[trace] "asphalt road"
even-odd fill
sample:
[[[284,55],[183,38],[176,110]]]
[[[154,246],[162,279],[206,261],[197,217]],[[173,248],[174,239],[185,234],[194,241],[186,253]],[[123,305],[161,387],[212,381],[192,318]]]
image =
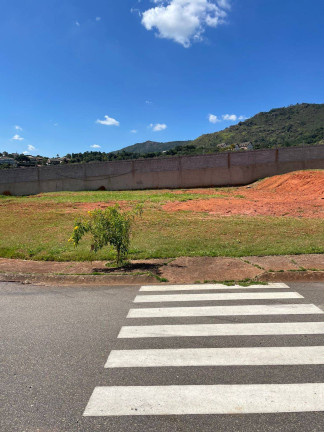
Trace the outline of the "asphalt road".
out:
[[[295,399],[303,399],[303,388],[300,384],[324,383],[324,364],[274,364],[236,365],[129,367],[104,368],[111,350],[223,348],[251,348],[270,347],[323,347],[324,333],[319,331],[312,334],[280,334],[280,330],[268,335],[240,334],[217,336],[208,334],[192,336],[186,334],[187,327],[177,329],[182,334],[162,336],[166,325],[236,324],[259,323],[295,323],[296,328],[304,323],[323,323],[324,317],[321,313],[261,315],[190,316],[126,318],[130,309],[231,306],[270,305],[313,304],[324,310],[324,283],[289,284],[290,289],[276,289],[216,291],[221,294],[228,292],[260,293],[296,291],[302,298],[221,300],[215,298],[210,300],[164,301],[134,303],[135,296],[205,294],[216,293],[211,290],[183,292],[139,292],[139,287],[44,287],[0,282],[0,432],[64,432],[129,431],[134,432],[163,431],[211,431],[216,432],[231,431],[254,432],[259,431],[324,432],[324,411],[306,412],[262,412],[256,413],[196,414],[146,415],[157,406],[136,407],[145,411],[145,415],[92,415],[89,401],[97,387],[130,389],[130,397],[134,397],[132,386],[143,386],[143,398],[148,386],[164,386],[176,393],[181,386],[225,386],[224,391],[234,384],[237,390],[257,384],[261,385],[260,402],[264,399],[263,388],[267,389],[269,384],[285,385],[296,384]],[[118,337],[120,330],[134,332],[126,326],[163,326],[155,329],[155,337]],[[199,411],[205,387],[201,388],[192,402]],[[186,403],[181,407],[176,397],[170,411],[186,408]],[[116,410],[124,406],[115,394]],[[208,325],[203,331],[214,331]],[[84,416],[87,406],[90,416]],[[320,389],[319,400],[324,396]],[[132,354],[129,361],[135,361]]]

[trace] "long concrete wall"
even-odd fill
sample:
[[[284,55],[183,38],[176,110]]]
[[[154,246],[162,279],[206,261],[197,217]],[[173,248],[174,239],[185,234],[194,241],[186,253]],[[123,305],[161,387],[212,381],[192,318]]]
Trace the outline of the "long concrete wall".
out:
[[[142,159],[131,161],[103,162],[83,164],[71,164],[56,166],[33,168],[0,170],[0,193],[9,192],[13,195],[30,195],[44,192],[94,190],[104,187],[108,190],[120,190],[200,187],[234,185],[245,185],[262,178],[275,175],[303,169],[324,169],[324,146],[314,146],[310,147],[300,147],[217,154],[148,159]]]

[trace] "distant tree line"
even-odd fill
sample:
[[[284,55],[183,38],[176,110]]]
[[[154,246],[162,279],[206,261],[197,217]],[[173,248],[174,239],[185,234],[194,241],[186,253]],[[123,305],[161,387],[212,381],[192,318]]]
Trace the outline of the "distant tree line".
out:
[[[66,164],[83,163],[128,160],[134,160],[142,158],[147,159],[147,158],[166,157],[198,154],[215,152],[215,149],[205,151],[192,145],[185,145],[183,146],[177,146],[174,148],[166,151],[162,151],[145,153],[137,153],[125,151],[120,151],[107,153],[98,151],[89,151],[77,153],[69,153],[61,158],[61,164]],[[0,153],[0,157],[7,157],[13,159],[18,163],[14,166],[22,167],[48,165],[49,157],[38,156],[32,158],[23,154],[11,154],[7,152]],[[0,165],[0,169],[12,168],[14,165],[4,163]]]
[[[107,153],[98,151],[89,151],[82,153],[74,153],[68,154],[64,157],[67,159],[67,163],[84,163],[100,161],[134,160],[142,158],[146,159],[147,158],[163,157],[174,156],[187,155],[200,154],[204,153],[201,149],[196,147],[193,145],[186,145],[182,146],[176,146],[175,148],[165,151],[154,152],[144,153],[137,153],[125,151],[120,151]],[[212,152],[215,152],[215,149],[212,149]]]

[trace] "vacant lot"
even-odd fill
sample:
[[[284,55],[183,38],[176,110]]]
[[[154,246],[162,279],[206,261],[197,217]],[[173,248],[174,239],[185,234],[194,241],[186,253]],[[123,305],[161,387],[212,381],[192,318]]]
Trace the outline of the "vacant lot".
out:
[[[67,192],[51,193],[28,197],[0,197],[0,257],[46,260],[87,260],[112,258],[112,254],[104,250],[96,255],[89,250],[89,242],[85,240],[77,250],[67,241],[73,229],[75,219],[86,214],[87,210],[98,208],[104,208],[117,202],[124,208],[129,208],[140,202],[144,203],[144,213],[142,219],[137,221],[134,230],[131,258],[162,258],[182,256],[233,256],[320,253],[324,253],[324,171],[305,171],[264,180],[249,187],[233,188],[216,188],[189,190],[132,191],[122,192]]]

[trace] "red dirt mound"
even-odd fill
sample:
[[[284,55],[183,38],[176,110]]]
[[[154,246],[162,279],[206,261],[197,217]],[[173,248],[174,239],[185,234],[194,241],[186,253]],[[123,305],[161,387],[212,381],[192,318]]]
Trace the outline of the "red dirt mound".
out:
[[[204,212],[221,216],[242,215],[256,216],[261,215],[303,217],[324,218],[324,171],[301,171],[272,177],[259,182],[251,186],[236,188],[228,192],[226,198],[212,198],[208,199],[206,196],[206,189],[201,191],[201,199],[184,202],[171,202],[166,204],[163,208],[167,211],[178,211],[183,210],[187,211]],[[198,194],[200,190],[196,190]]]
[[[255,189],[263,191],[273,191],[283,193],[296,193],[315,197],[324,197],[324,171],[306,171],[304,172],[297,172],[271,177],[260,182],[256,185]]]

